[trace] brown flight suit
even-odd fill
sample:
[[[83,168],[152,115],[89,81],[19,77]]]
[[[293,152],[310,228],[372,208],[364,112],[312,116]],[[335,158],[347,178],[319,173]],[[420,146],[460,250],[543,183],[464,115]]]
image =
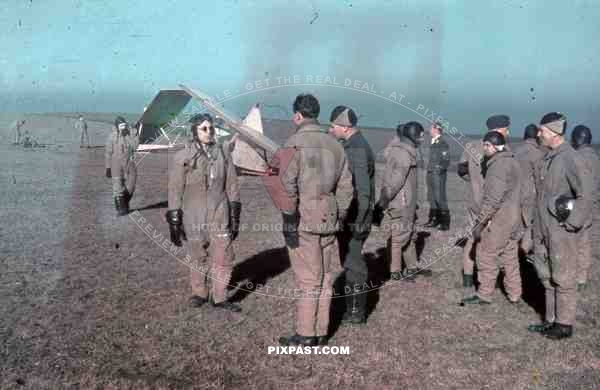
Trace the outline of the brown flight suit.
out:
[[[519,232],[521,225],[521,170],[518,162],[510,151],[505,151],[496,152],[487,162],[487,169],[485,174],[483,192],[478,219],[478,221],[490,221],[482,232],[480,241],[477,246],[477,260],[479,287],[478,294],[481,300],[490,302],[494,292],[499,268],[504,268],[504,286],[511,302],[516,302],[520,299],[522,290],[518,256],[518,243],[514,236]]]
[[[578,253],[578,261],[577,282],[583,284],[587,281],[589,269],[591,265],[592,255],[591,226],[592,227],[593,212],[590,212],[587,220],[580,233],[580,241]],[[597,154],[591,146],[587,145],[583,145],[576,151],[578,152],[584,173],[584,178],[586,185],[590,187],[594,197],[598,188],[598,176],[600,165],[600,161]]]
[[[135,190],[137,175],[137,169],[134,160],[135,156],[135,152],[139,143],[139,137],[131,133],[125,136],[120,135],[117,128],[113,127],[113,130],[108,138],[105,149],[105,167],[111,169],[113,188],[113,196],[117,197],[127,191],[132,197]],[[130,132],[134,131],[132,128]]]
[[[219,144],[214,144],[209,148],[205,148],[193,140],[186,144],[184,149],[176,152],[169,168],[168,197],[168,210],[183,209],[183,225],[187,241],[186,247],[191,261],[191,286],[192,294],[208,299],[209,291],[207,284],[207,277],[212,278],[212,294],[214,303],[220,303],[226,300],[227,287],[230,281],[233,265],[233,251],[231,245],[229,202],[239,201],[239,188],[236,170],[228,151]],[[211,261],[208,269],[209,250]]]
[[[467,202],[467,208],[471,225],[479,213],[479,209],[483,193],[483,177],[481,171],[481,161],[483,157],[483,145],[481,140],[475,140],[464,145],[464,150],[459,162],[460,163],[468,162],[468,177],[461,177],[465,180],[469,181],[471,185],[471,191],[468,191]],[[465,245],[463,253],[463,271],[465,275],[473,275],[475,260],[471,255],[473,248],[473,239],[469,236]]]
[[[522,236],[521,241],[521,247],[525,253],[529,252],[533,248],[532,233],[532,228],[534,217],[536,194],[536,169],[546,152],[543,148],[539,146],[536,140],[529,138],[514,148],[514,152],[515,158],[519,161],[522,174],[521,189],[521,213],[522,225],[520,235]]]
[[[301,293],[296,302],[296,334],[303,336],[327,336],[329,323],[333,283],[337,275],[341,270],[338,246],[335,234],[339,227],[339,223],[349,207],[353,192],[352,177],[343,147],[332,137],[321,130],[318,121],[311,119],[305,119],[298,128],[295,134],[289,138],[284,147],[295,149],[294,155],[282,176],[282,182],[289,197],[299,215],[298,236],[298,245],[288,243],[289,255],[297,286]]]
[[[407,269],[412,270],[417,269],[417,258],[415,242],[413,238],[417,198],[416,148],[409,142],[395,136],[386,147],[384,151],[385,166],[380,199],[389,199],[389,204],[383,206],[390,218],[382,227],[386,231],[390,231],[387,245],[391,259],[390,272],[401,272],[403,258]]]
[[[575,320],[577,293],[576,295],[577,275],[577,256],[580,231],[589,219],[592,201],[591,187],[585,182],[585,173],[579,155],[568,143],[565,142],[545,156],[540,174],[540,186],[537,195],[536,208],[538,213],[540,233],[547,258],[536,261],[536,270],[545,288],[546,308],[545,319],[549,322],[555,322],[565,325],[573,325]],[[572,196],[574,200],[574,207],[566,221],[562,224],[557,220],[555,203],[556,199],[563,195]]]

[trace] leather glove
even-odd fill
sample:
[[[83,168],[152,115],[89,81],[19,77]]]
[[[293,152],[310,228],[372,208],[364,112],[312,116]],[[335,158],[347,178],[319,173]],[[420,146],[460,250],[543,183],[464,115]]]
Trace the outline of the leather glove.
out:
[[[111,178],[112,177],[111,172],[111,168],[106,168],[106,172],[105,174],[107,178]]]
[[[384,210],[379,203],[377,203],[374,208],[373,213],[373,225],[378,226],[380,226],[384,216]]]
[[[240,222],[241,210],[242,207],[241,202],[236,201],[232,201],[229,205],[231,220],[230,218],[231,227],[232,241],[238,237],[239,233]]]
[[[283,221],[283,225],[282,227],[284,238],[288,247],[293,249],[299,247],[299,238],[298,233],[299,215],[296,211],[289,213],[282,213]]]
[[[573,210],[574,205],[573,204],[573,198],[565,195],[562,195],[557,198],[555,202],[556,216],[557,220],[561,223],[565,222],[568,218],[570,214],[571,210]]]
[[[468,162],[462,162],[457,165],[457,172],[460,177],[463,178],[469,174],[469,169]]]
[[[168,223],[169,223],[170,237],[171,242],[178,247],[182,247],[182,239],[186,240],[185,231],[184,233],[182,220],[183,212],[180,208],[175,210],[168,210],[165,215]]]
[[[481,237],[481,235],[483,231],[487,225],[487,221],[480,221],[478,218],[475,222],[475,226],[472,232],[474,242],[475,241],[476,242],[480,241]]]

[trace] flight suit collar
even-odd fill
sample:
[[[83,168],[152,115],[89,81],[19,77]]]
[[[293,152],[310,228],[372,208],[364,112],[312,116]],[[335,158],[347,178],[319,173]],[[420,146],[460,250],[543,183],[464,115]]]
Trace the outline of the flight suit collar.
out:
[[[396,135],[392,140],[389,145],[389,146],[394,147],[398,147],[403,149],[407,151],[411,156],[416,158],[416,149],[412,142],[408,140],[404,140]]]
[[[343,139],[342,138],[341,143],[345,150],[346,149],[350,148],[351,146],[355,146],[359,144],[359,141],[362,135],[361,135],[359,130],[355,130],[355,132],[347,139]]]
[[[317,119],[307,118],[302,121],[298,126],[296,130],[297,133],[312,132],[323,132],[319,123]]]
[[[557,155],[566,151],[569,149],[572,149],[570,145],[565,140],[559,147],[555,149],[551,149],[549,153],[547,154],[547,158],[553,158],[557,156]]]

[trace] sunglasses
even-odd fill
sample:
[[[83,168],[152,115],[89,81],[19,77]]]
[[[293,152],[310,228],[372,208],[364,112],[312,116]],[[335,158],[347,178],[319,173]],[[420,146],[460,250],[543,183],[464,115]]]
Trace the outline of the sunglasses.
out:
[[[214,126],[201,126],[203,127],[198,127],[198,129],[204,132],[208,132],[209,131],[214,130]]]

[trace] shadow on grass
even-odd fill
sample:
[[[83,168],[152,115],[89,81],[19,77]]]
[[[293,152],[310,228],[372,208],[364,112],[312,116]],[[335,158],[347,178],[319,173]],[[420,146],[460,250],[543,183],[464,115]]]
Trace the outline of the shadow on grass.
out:
[[[155,209],[166,208],[168,207],[168,201],[162,201],[157,203],[131,210],[131,212],[135,211],[139,211]]]
[[[241,283],[231,300],[238,302],[242,300],[252,292],[255,291],[258,285],[265,286],[268,280],[286,271],[290,266],[290,262],[287,249],[286,247],[280,247],[266,250],[259,253],[236,265],[233,270],[231,285]]]

